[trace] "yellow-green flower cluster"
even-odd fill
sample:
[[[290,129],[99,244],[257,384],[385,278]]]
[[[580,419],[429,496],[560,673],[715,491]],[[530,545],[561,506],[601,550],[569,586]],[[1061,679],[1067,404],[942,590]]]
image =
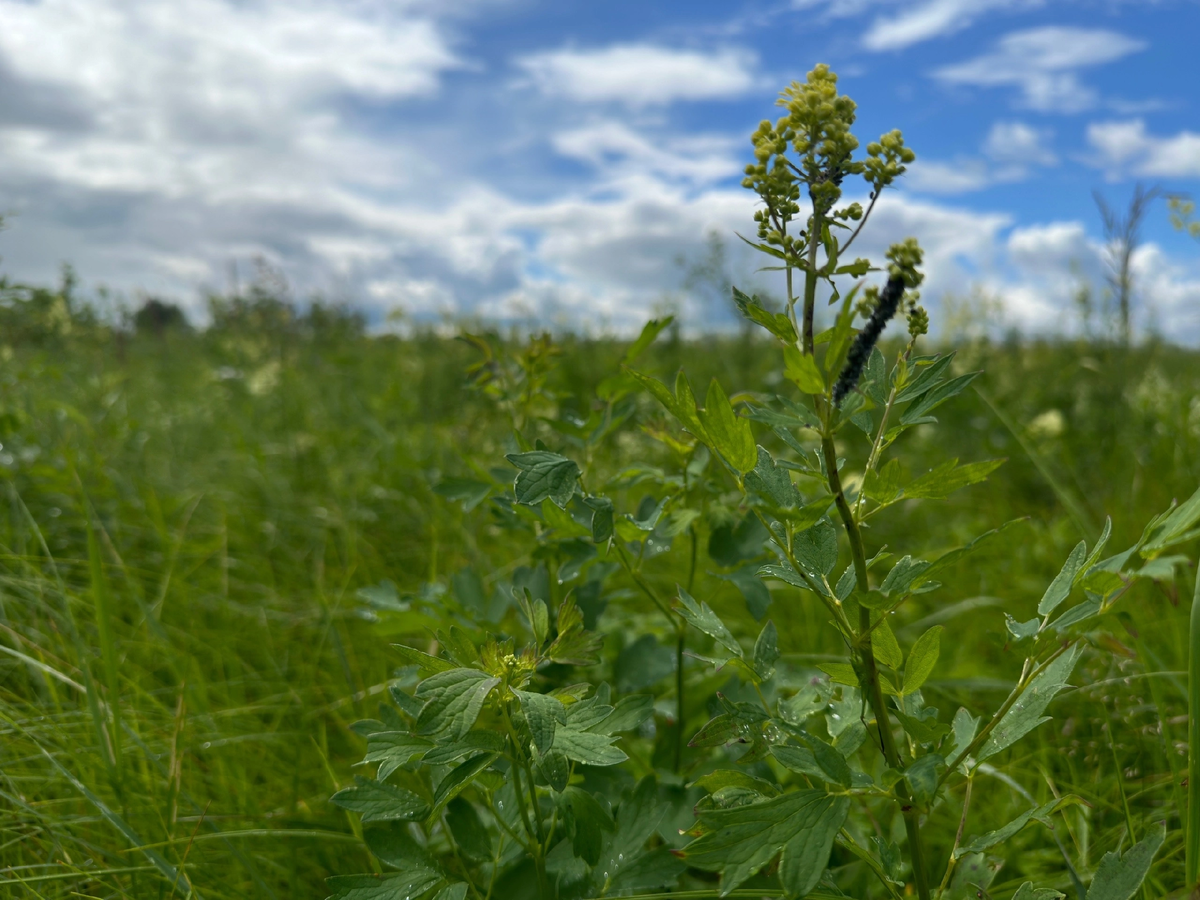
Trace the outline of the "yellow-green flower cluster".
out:
[[[837,75],[821,63],[809,72],[804,83],[795,82],[784,91],[777,103],[788,111],[773,124],[765,119],[752,136],[756,161],[746,167],[743,185],[760,195],[766,207],[755,214],[760,239],[790,252],[796,239],[787,233],[787,225],[799,212],[800,185],[805,185],[816,210],[821,216],[843,221],[859,221],[864,214],[861,205],[855,202],[842,209],[833,209],[842,196],[842,182],[847,175],[862,175],[876,193],[893,182],[915,158],[897,129],[868,145],[866,161],[856,161],[852,158],[860,143],[851,130],[856,118],[856,103],[837,91]],[[795,153],[795,161],[787,157],[789,148]]]
[[[896,129],[882,136],[879,141],[868,144],[867,148],[868,158],[864,164],[865,172],[864,176],[876,192],[889,185],[900,175],[906,171],[906,165],[915,160],[915,153],[909,148],[904,146],[903,137],[900,131]]]
[[[907,289],[903,299],[903,306],[906,310],[908,330],[911,338],[928,333],[929,321],[927,311],[918,304],[920,293],[915,290],[923,281],[924,275],[918,269],[923,260],[923,252],[915,238],[910,237],[901,243],[894,244],[888,249],[886,256],[890,263],[888,270],[890,276],[902,278]]]

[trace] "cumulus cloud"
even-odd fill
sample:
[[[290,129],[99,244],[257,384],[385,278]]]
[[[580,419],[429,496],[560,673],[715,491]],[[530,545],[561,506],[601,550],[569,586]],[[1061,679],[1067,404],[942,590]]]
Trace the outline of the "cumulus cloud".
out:
[[[863,38],[863,46],[876,51],[903,49],[917,43],[951,34],[967,27],[984,14],[993,11],[1042,5],[1039,0],[924,0],[924,2],[912,3],[895,15],[876,18]]]
[[[675,182],[704,185],[722,181],[740,173],[739,151],[742,143],[723,135],[645,135],[619,121],[605,120],[553,134],[551,144],[561,155],[587,163],[603,177],[603,184],[607,187],[649,176]]]
[[[1045,145],[1051,135],[1045,130],[1037,129],[1021,121],[1003,121],[994,123],[984,143],[984,153],[995,162],[1023,168],[1031,166],[1052,166],[1058,163],[1057,156]]]
[[[1097,153],[1096,165],[1106,169],[1114,177],[1127,173],[1151,177],[1200,177],[1200,134],[1189,131],[1182,131],[1172,137],[1158,137],[1148,134],[1143,119],[1092,123],[1087,130],[1087,141]]]
[[[647,44],[621,44],[593,50],[564,49],[533,54],[521,58],[517,63],[535,87],[545,95],[583,102],[615,102],[633,106],[651,106],[675,102],[732,98],[744,94],[756,85],[756,55],[744,49],[726,48],[708,52],[672,48]]]
[[[1023,105],[1038,111],[1067,113],[1078,112],[1092,107],[1098,102],[1096,93],[1082,84],[1078,76],[1078,70],[1115,61],[1145,48],[1145,42],[1109,30],[1059,26],[1048,26],[1011,33],[1002,38],[991,52],[967,61],[935,70],[935,76],[947,84],[986,87],[1013,86],[1021,91]]]
[[[982,145],[983,158],[966,156],[950,162],[918,158],[910,167],[902,185],[906,189],[926,194],[951,195],[973,192],[1001,183],[1010,183],[1027,179],[1035,167],[1055,165],[1058,159],[1045,144],[1049,137],[1049,132],[1032,128],[1024,122],[995,122]]]

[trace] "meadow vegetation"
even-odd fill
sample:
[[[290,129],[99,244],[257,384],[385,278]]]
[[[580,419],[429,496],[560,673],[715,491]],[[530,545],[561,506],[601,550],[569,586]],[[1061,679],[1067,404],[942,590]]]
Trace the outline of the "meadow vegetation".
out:
[[[854,294],[824,343],[793,302],[779,314],[742,295],[742,310],[770,330],[684,339],[673,322],[653,323],[637,342],[558,335],[370,336],[353,313],[321,305],[300,313],[265,284],[212,300],[212,327],[196,331],[160,309],[125,327],[103,322],[75,297],[69,279],[57,290],[0,283],[0,455],[5,507],[0,533],[0,893],[17,897],[438,897],[737,896],[939,896],[1123,900],[1183,895],[1186,815],[1188,620],[1198,542],[1189,524],[1100,577],[1078,561],[1065,582],[1073,609],[1104,599],[1072,632],[1045,633],[1038,647],[1079,657],[1039,728],[968,766],[960,707],[983,728],[1022,676],[1040,606],[1078,544],[1109,534],[1106,555],[1148,544],[1142,528],[1200,486],[1200,356],[1167,343],[974,338],[943,363],[906,294],[913,334],[866,347],[863,382],[834,405],[830,392],[851,346]],[[799,798],[840,812],[821,860],[739,859],[712,837]],[[874,440],[898,358],[916,377],[940,365],[934,387],[984,372],[898,437],[897,484],[947,487],[893,496],[862,476],[879,461]],[[850,507],[887,509],[857,520],[867,552],[894,551],[860,581],[834,490],[820,507],[833,457]],[[939,565],[936,587],[917,572],[885,603],[885,575],[908,554],[933,561],[1003,526],[985,541]],[[799,548],[802,539],[833,553],[826,597]],[[948,460],[1000,462],[951,493]],[[681,369],[706,397],[701,413],[666,387]],[[1146,880],[1097,890],[1123,864]],[[989,844],[983,837],[1023,817],[1031,824]],[[809,384],[807,413],[781,402]],[[868,698],[885,677],[906,696]],[[901,249],[890,262],[909,274],[919,259]],[[724,399],[745,416],[712,421]],[[452,704],[475,689],[472,717]],[[817,366],[785,357],[788,340]],[[927,859],[912,859],[914,821]]]

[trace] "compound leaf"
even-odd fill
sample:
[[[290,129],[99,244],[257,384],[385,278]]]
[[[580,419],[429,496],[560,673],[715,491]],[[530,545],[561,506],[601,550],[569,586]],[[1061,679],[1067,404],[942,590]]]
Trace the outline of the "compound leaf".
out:
[[[578,465],[573,461],[553,452],[542,450],[536,450],[523,453],[507,454],[505,458],[520,470],[514,482],[514,492],[518,502],[527,505],[536,505],[548,498],[559,508],[565,508],[574,493],[579,471]]]
[[[849,798],[832,796],[817,790],[800,790],[761,802],[733,808],[700,811],[700,823],[708,830],[685,848],[682,854],[688,864],[699,869],[722,872],[722,893],[726,894],[751,877],[778,854],[782,854],[780,876],[788,893],[801,898],[814,888],[827,865],[832,844],[848,813]]]

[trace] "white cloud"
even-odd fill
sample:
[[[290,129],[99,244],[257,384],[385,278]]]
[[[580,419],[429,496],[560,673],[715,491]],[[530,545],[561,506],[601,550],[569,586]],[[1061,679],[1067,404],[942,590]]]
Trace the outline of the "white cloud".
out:
[[[738,142],[721,135],[690,135],[683,137],[668,135],[644,136],[621,122],[608,120],[557,133],[550,139],[554,149],[564,156],[588,163],[602,175],[607,188],[629,180],[648,176],[698,185],[710,184],[740,173]]]
[[[1189,131],[1182,131],[1172,137],[1156,137],[1148,134],[1143,119],[1091,124],[1087,130],[1088,143],[1099,153],[1097,163],[1115,177],[1125,172],[1140,176],[1157,177],[1200,177],[1200,134]]]
[[[1023,122],[995,122],[981,148],[986,158],[960,157],[952,161],[927,160],[920,158],[909,167],[901,186],[918,193],[940,195],[956,195],[980,190],[1001,183],[1017,182],[1028,178],[1033,167],[1055,165],[1058,159],[1043,143],[1050,135]]]
[[[1106,29],[1090,29],[1062,26],[1049,26],[1011,33],[1002,38],[993,51],[971,60],[936,70],[934,75],[948,84],[988,87],[1013,86],[1021,89],[1023,105],[1036,110],[1069,113],[1091,108],[1097,101],[1096,93],[1080,83],[1076,70],[1115,61],[1145,48],[1146,43]]]
[[[863,46],[876,51],[903,49],[914,44],[953,33],[967,27],[983,14],[996,10],[1042,5],[1039,0],[926,0],[911,5],[895,15],[876,18],[863,38]]]
[[[984,153],[995,162],[1024,168],[1032,165],[1053,166],[1058,162],[1057,157],[1045,144],[1050,135],[1044,130],[1036,129],[1025,123],[1017,121],[1002,121],[994,123],[984,144]]]
[[[977,191],[990,185],[993,181],[992,174],[981,160],[963,159],[952,162],[946,162],[919,159],[908,168],[902,187],[920,193],[944,195],[953,195]]]
[[[617,102],[633,106],[659,105],[678,101],[732,98],[745,93],[756,86],[755,71],[757,60],[754,54],[743,49],[727,48],[709,52],[675,49],[647,44],[622,44],[594,50],[565,49],[534,54],[518,60],[518,64],[543,94],[583,102]]]

